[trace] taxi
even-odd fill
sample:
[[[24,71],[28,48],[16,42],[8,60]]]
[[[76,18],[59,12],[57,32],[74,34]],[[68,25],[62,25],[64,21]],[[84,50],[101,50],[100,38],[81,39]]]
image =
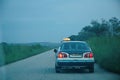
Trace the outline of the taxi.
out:
[[[55,54],[56,52],[55,56],[56,54],[55,65],[55,69],[56,73],[58,73],[62,71],[60,70],[69,69],[80,69],[78,70],[83,69],[88,69],[90,73],[91,71],[93,74],[94,70],[94,61],[95,63],[93,53],[91,49],[88,44],[84,41],[70,41],[70,39],[68,38],[64,38],[62,42],[58,49],[54,49]]]

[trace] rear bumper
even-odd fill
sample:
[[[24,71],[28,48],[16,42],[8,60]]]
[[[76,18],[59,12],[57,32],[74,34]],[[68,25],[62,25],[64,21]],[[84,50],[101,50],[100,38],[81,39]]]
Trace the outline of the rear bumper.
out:
[[[69,66],[73,67],[73,66],[86,67],[93,66],[94,65],[94,61],[92,60],[88,61],[58,61],[56,62],[57,66],[62,66],[60,67],[65,66],[63,67],[67,66],[65,67],[71,67]]]

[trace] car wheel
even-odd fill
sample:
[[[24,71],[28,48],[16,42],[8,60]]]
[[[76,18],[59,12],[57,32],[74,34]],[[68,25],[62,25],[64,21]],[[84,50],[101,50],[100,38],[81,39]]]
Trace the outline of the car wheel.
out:
[[[60,73],[60,67],[56,66],[55,65],[55,69],[56,73]]]
[[[90,66],[89,68],[89,72],[92,73],[94,72],[94,66]]]

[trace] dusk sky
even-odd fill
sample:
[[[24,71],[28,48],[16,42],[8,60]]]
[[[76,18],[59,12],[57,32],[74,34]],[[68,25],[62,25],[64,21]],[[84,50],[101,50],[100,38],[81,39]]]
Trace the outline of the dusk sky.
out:
[[[0,30],[0,41],[2,41],[12,43],[20,43],[39,42],[59,42],[65,37],[72,36],[70,35],[75,35],[85,26],[89,25],[92,20],[96,20],[100,21],[102,18],[106,20],[107,20],[113,17],[120,19],[120,1],[118,0],[2,0],[4,1],[0,1],[0,4],[2,4],[0,12],[1,16],[0,14],[1,20],[0,18],[1,23]]]

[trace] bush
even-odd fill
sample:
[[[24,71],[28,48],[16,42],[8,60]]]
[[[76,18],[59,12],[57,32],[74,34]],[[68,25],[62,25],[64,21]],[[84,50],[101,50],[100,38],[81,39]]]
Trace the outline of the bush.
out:
[[[112,37],[114,38],[100,37],[101,38],[96,37],[98,38],[93,38],[89,40],[88,41],[88,42],[90,45],[93,51],[95,58],[96,62],[102,67],[110,71],[120,73],[120,60],[119,62],[120,56],[120,38]]]
[[[4,65],[4,58],[3,49],[2,45],[0,45],[0,65]]]

